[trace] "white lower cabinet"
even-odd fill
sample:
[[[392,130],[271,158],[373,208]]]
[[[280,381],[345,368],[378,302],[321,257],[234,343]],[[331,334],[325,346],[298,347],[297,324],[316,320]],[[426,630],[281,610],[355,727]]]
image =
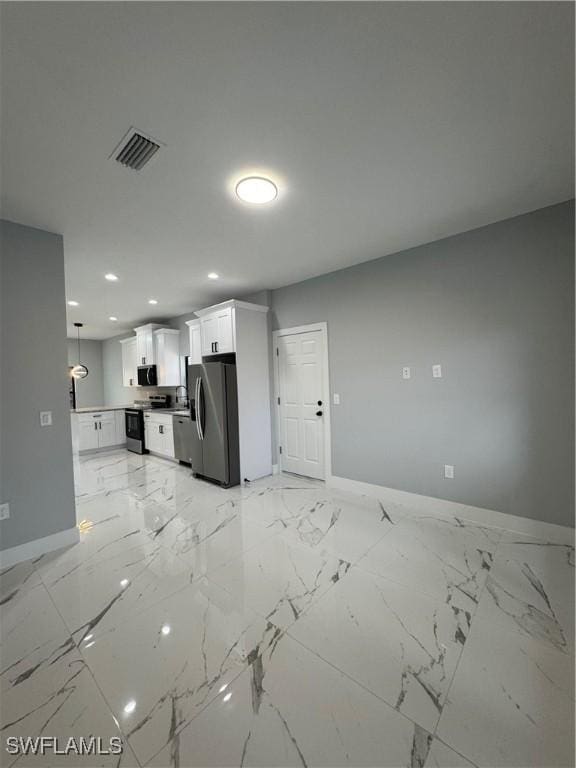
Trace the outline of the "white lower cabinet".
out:
[[[167,414],[163,415],[162,414],[144,413],[145,433],[145,447],[151,452],[169,458],[175,459],[173,431],[172,424],[172,416]]]
[[[99,446],[99,441],[98,422],[91,417],[90,419],[80,417],[79,421],[78,438],[78,445],[79,451],[84,451],[97,449]]]
[[[78,425],[77,431],[78,437],[78,451],[81,452],[121,445],[126,442],[123,410],[117,411],[93,412],[77,415]]]

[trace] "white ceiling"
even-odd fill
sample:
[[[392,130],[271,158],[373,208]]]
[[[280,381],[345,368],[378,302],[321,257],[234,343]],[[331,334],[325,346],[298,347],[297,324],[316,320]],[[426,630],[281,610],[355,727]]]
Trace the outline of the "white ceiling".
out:
[[[147,319],[174,316],[215,300],[280,286],[570,198],[573,193],[573,5],[569,3],[349,3],[4,3],[2,9],[3,217],[64,234],[67,298],[80,301],[80,307],[68,310],[68,322],[84,321],[86,338],[106,338]],[[167,144],[141,173],[129,171],[107,158],[132,124]],[[265,209],[249,208],[233,198],[228,187],[243,171],[268,172],[281,186],[278,201]],[[121,276],[115,285],[103,280],[108,270]],[[223,276],[217,285],[205,277],[213,269]],[[160,302],[155,309],[146,303],[151,296]]]

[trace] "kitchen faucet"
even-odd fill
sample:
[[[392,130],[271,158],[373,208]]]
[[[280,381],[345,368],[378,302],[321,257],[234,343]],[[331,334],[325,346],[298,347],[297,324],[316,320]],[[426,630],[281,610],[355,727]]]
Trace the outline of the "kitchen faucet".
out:
[[[179,402],[183,402],[180,399],[179,394],[179,390],[182,389],[184,390],[185,394],[183,401],[187,407],[189,403],[188,398],[188,392],[187,387],[183,385],[180,385],[176,387],[175,392],[175,401],[177,405]]]

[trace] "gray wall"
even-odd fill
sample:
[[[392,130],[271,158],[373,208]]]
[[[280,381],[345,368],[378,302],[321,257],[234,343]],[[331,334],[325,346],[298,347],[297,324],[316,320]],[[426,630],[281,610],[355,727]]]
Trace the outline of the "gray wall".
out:
[[[332,406],[332,462],[335,475],[566,525],[574,525],[574,207],[571,201],[271,292],[274,329],[322,321],[328,322],[331,391],[341,394],[341,406]],[[455,464],[455,480],[443,479],[443,464]],[[442,363],[444,378],[432,380],[431,365]],[[405,364],[412,367],[412,380],[403,381],[400,371]]]
[[[85,340],[80,338],[81,361],[89,370],[88,376],[84,379],[76,380],[76,407],[82,407],[100,406],[105,405],[104,394],[102,348],[102,342],[97,340]],[[76,339],[69,338],[67,342],[68,360],[68,365],[75,365],[78,361],[78,344]]]
[[[11,518],[0,522],[0,549],[6,549],[71,528],[76,523],[68,390],[63,243],[62,236],[0,220],[0,500],[10,502]],[[53,426],[40,428],[39,414],[40,410],[52,410]]]
[[[120,339],[126,338],[135,334],[127,333],[102,341],[102,358],[104,401],[104,405],[127,405],[133,403],[134,399],[140,397],[138,388],[128,388],[123,386],[122,352],[121,348]]]

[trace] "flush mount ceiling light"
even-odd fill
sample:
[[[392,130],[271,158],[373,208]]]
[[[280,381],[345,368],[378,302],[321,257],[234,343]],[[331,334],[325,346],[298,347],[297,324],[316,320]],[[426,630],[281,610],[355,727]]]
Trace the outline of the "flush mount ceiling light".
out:
[[[208,273],[207,277],[212,280],[216,280],[219,279],[219,274],[218,274],[214,272],[209,272],[211,273]]]
[[[67,302],[68,305],[72,307],[76,307],[80,305],[79,304],[77,301],[71,300]]]
[[[158,301],[155,299],[149,299],[148,302],[149,304],[154,305],[158,304]]]
[[[74,366],[71,370],[71,374],[73,378],[77,379],[81,379],[85,378],[88,374],[88,368],[80,362],[81,358],[80,355],[80,330],[83,326],[83,324],[77,322],[73,324],[77,329],[78,355],[78,364]]]
[[[111,281],[113,282],[118,280],[118,276],[113,273],[106,273],[104,276],[106,280]]]
[[[238,182],[235,188],[236,194],[242,201],[253,204],[264,204],[272,201],[278,196],[278,188],[271,180],[263,177],[255,176],[251,176],[243,179]]]

